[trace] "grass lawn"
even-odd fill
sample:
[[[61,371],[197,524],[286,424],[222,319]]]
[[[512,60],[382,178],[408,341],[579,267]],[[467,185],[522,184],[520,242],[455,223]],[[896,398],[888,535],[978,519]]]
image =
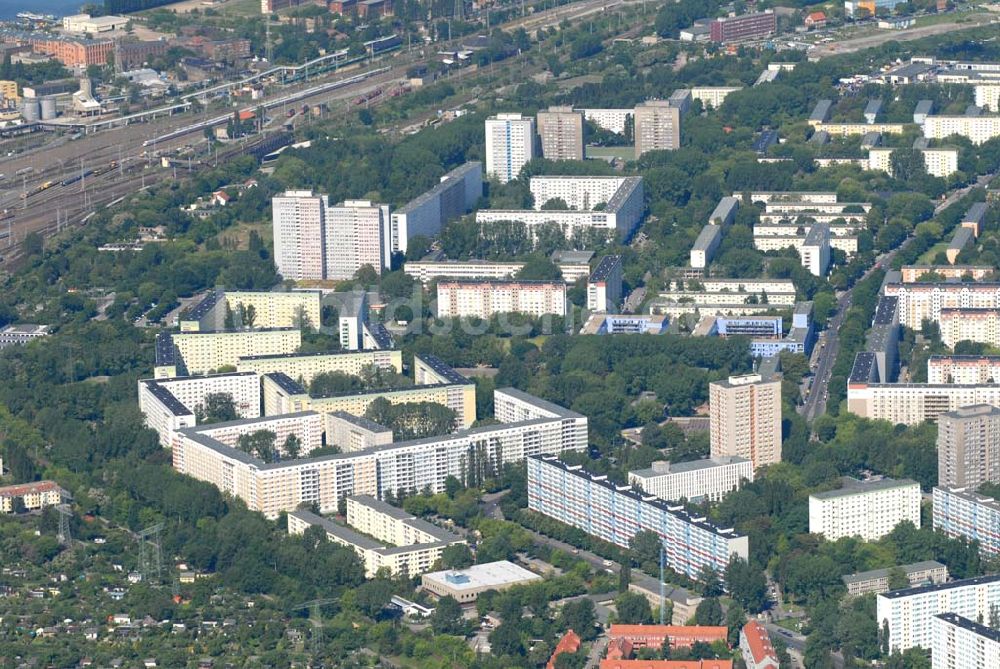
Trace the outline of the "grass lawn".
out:
[[[933,259],[938,253],[946,250],[949,245],[949,241],[942,241],[932,247],[919,257],[915,264],[933,264]]]
[[[634,146],[617,146],[611,147],[587,146],[585,149],[586,158],[590,159],[599,158],[597,159],[616,158],[630,161],[635,159],[635,150]]]

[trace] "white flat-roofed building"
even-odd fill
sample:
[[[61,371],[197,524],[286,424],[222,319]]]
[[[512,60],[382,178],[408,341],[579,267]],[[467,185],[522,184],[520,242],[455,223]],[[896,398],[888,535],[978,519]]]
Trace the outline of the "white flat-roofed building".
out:
[[[654,531],[669,547],[666,558],[666,566],[691,578],[698,578],[702,568],[710,567],[722,573],[733,555],[747,559],[749,549],[747,537],[714,525],[702,517],[690,515],[679,505],[671,505],[651,495],[640,494],[627,485],[621,486],[609,482],[606,477],[588,473],[577,465],[567,465],[553,456],[528,457],[528,491],[529,509],[579,529],[590,535],[622,547],[628,547],[630,539],[642,530]]]
[[[548,315],[565,316],[567,312],[566,285],[563,281],[496,281],[438,281],[436,315],[440,318],[465,317],[491,318],[494,314],[521,313],[537,317]]]
[[[437,185],[400,208],[392,212],[390,216],[389,249],[391,253],[406,253],[409,239],[419,235],[431,238],[438,236],[445,224],[463,215],[474,207],[483,194],[483,167],[481,162],[471,161],[446,173]]]
[[[931,149],[920,149],[926,172],[933,176],[945,178],[958,170],[958,149],[940,148]],[[868,169],[892,174],[891,154],[898,149],[888,148],[869,148]]]
[[[23,324],[17,325],[8,325],[0,330],[0,349],[14,345],[23,345],[31,341],[47,336],[50,330],[49,325]]]
[[[236,414],[243,418],[254,418],[260,416],[261,395],[259,378],[255,373],[231,373],[203,376],[150,379],[143,379],[138,382],[139,409],[143,413],[146,426],[158,433],[161,445],[167,446],[172,432],[183,427],[191,427],[195,425],[197,413],[210,395],[219,394],[231,397]]]
[[[391,250],[389,241],[390,213],[388,205],[379,205],[367,200],[347,200],[335,206],[329,206],[326,213],[325,241],[326,255],[326,274],[324,278],[332,280],[347,280],[353,278],[361,267],[370,266],[378,274],[391,265]]]
[[[760,293],[765,292],[769,295],[773,293],[778,294],[795,292],[794,283],[788,279],[769,279],[763,278],[759,279],[753,278],[744,279],[726,278],[700,278],[696,281],[701,285],[703,292],[714,293],[724,292],[735,293]],[[670,287],[673,291],[676,287],[676,283],[672,282]]]
[[[740,201],[738,197],[730,196],[723,196],[709,217],[709,223],[717,225],[724,226],[731,224],[735,219],[736,214],[739,208]]]
[[[968,138],[973,144],[978,145],[1000,135],[1000,116],[974,116],[960,115],[940,116],[928,115],[925,119],[922,127],[924,137],[928,139],[944,139],[952,135],[958,135]]]
[[[974,85],[975,105],[994,113],[1000,112],[1000,82],[992,82],[990,83],[982,83]]]
[[[700,100],[705,108],[719,109],[728,95],[734,92],[742,90],[743,86],[702,86],[700,87],[691,87],[690,92],[692,100]]]
[[[665,334],[669,325],[669,321],[665,316],[659,315],[642,314],[630,315],[592,314],[581,329],[580,334],[599,335],[628,334]]]
[[[535,157],[535,119],[517,114],[505,113],[488,118],[485,122],[486,172],[488,177],[497,179],[502,184],[518,178],[524,165]]]
[[[993,498],[976,493],[974,488],[955,488],[944,486],[938,486],[933,489],[933,528],[952,537],[959,537],[978,542],[983,556],[1000,557],[1000,504]]]
[[[324,424],[322,415],[314,411],[304,411],[276,416],[248,418],[232,421],[202,425],[195,428],[184,428],[188,434],[196,434],[201,437],[211,439],[229,448],[237,448],[240,437],[263,431],[272,432],[275,436],[275,447],[281,458],[288,456],[282,447],[289,435],[295,435],[300,440],[300,454],[304,455],[322,447],[323,428]],[[179,439],[177,431],[172,436],[172,443]]]
[[[62,17],[62,26],[64,31],[72,33],[84,33],[95,34],[125,29],[131,19],[127,17],[110,15],[95,17],[85,13]]]
[[[293,280],[326,279],[325,243],[326,212],[328,208],[328,197],[305,190],[291,190],[272,198],[272,217],[275,265],[282,278]]]
[[[821,277],[825,276],[830,264],[831,248],[830,228],[824,224],[815,224],[809,230],[799,248],[801,264],[814,276]]]
[[[776,203],[785,202],[807,202],[815,204],[829,204],[838,202],[837,193],[825,191],[752,191],[749,195],[750,202]],[[733,195],[738,197],[738,193]]]
[[[366,369],[375,369],[403,374],[402,354],[401,350],[375,350],[353,351],[336,350],[327,352],[266,355],[241,357],[237,363],[237,370],[241,372],[252,372],[260,376],[271,373],[281,372],[308,385],[319,374],[338,372],[358,377]]]
[[[751,461],[755,471],[761,467],[780,462],[782,449],[781,414],[781,379],[763,379],[759,373],[741,376],[732,376],[727,379],[710,383],[710,451],[713,458],[737,456]]]
[[[620,255],[609,255],[603,257],[589,278],[587,285],[587,307],[589,311],[606,312],[616,312],[621,301],[623,288],[622,259]]]
[[[582,109],[585,120],[589,121],[601,128],[620,135],[624,135],[627,125],[634,116],[634,110],[630,108],[628,109]]]
[[[496,280],[512,278],[524,267],[524,263],[516,262],[499,262],[480,260],[459,261],[455,260],[446,260],[442,261],[426,261],[406,262],[404,266],[404,272],[422,283],[428,283],[435,280],[459,280],[463,279],[482,280]]]
[[[302,534],[309,526],[317,526],[324,530],[330,541],[353,548],[364,564],[367,578],[373,578],[384,568],[393,576],[414,577],[431,569],[440,559],[444,549],[454,544],[467,544],[466,539],[367,495],[346,496],[347,526],[338,524],[308,511],[300,510],[288,514],[288,530],[290,534]]]
[[[354,452],[267,462],[227,445],[195,428],[176,431],[172,450],[173,466],[177,471],[214,485],[222,491],[243,500],[250,509],[275,519],[282,511],[291,512],[304,503],[317,505],[321,513],[335,513],[340,499],[347,495],[367,494],[380,499],[387,493],[428,488],[435,493],[442,492],[448,475],[473,485],[472,472],[500,472],[506,463],[519,462],[533,454],[556,454],[565,450],[584,451],[588,445],[586,417],[512,388],[494,392],[496,415],[501,424],[459,431],[448,435],[381,445]],[[477,461],[469,462],[470,452]]]
[[[907,520],[920,528],[920,485],[914,481],[906,479],[881,479],[865,481],[843,477],[843,488],[817,493],[809,496],[809,532],[816,534],[821,534],[831,542],[844,537],[857,536],[866,541],[874,541],[888,534],[901,522]]]
[[[1000,356],[950,355],[933,355],[928,358],[927,369],[927,381],[931,384],[956,384],[961,385],[990,384],[1000,382]]]
[[[969,385],[905,383],[895,384],[870,383],[862,379],[856,380],[852,378],[848,384],[848,410],[856,415],[874,420],[886,420],[894,424],[915,425],[927,420],[935,422],[942,413],[977,404],[989,404],[1000,407],[1000,384]]]
[[[690,264],[692,268],[702,269],[706,268],[713,258],[721,242],[722,236],[721,227],[713,224],[706,224],[703,228],[696,240],[690,252]]]
[[[889,582],[892,571],[897,568],[908,579],[910,587],[917,587],[923,585],[945,583],[948,579],[948,571],[946,566],[936,561],[923,561],[894,568],[885,568],[856,573],[842,576],[842,580],[847,588],[849,596],[859,596],[871,593],[878,594],[890,591]]]
[[[512,587],[540,581],[542,577],[509,561],[500,561],[476,565],[460,570],[448,570],[422,574],[421,587],[437,597],[451,596],[461,604],[468,604],[475,601],[479,594],[490,590],[503,591]]]
[[[953,613],[940,613],[934,617],[932,624],[933,638],[932,649],[932,669],[986,669],[996,666],[1000,659],[1000,632],[977,622]]]
[[[647,493],[667,501],[676,501],[683,498],[692,501],[719,501],[728,493],[741,487],[743,481],[751,482],[755,479],[751,460],[734,456],[675,463],[664,461],[655,462],[647,469],[628,472],[629,483]]]
[[[758,250],[766,252],[790,248],[801,249],[806,239],[805,234],[798,234],[791,236],[762,236],[754,234],[754,247]],[[830,248],[841,250],[849,257],[855,254],[858,249],[858,238],[854,236],[831,236],[830,241]],[[756,234],[763,226],[759,225],[754,228]],[[809,230],[812,226],[805,226],[804,230]]]
[[[989,620],[991,606],[1000,606],[1000,575],[991,575],[908,589],[893,591],[877,595],[876,620],[878,627],[889,626],[888,644],[891,651],[903,651],[918,646],[929,651],[933,646],[935,617],[943,613],[951,613],[972,620]]]
[[[326,443],[338,447],[344,453],[356,452],[375,447],[393,443],[393,434],[390,429],[363,417],[354,416],[342,411],[336,411],[324,415]]]

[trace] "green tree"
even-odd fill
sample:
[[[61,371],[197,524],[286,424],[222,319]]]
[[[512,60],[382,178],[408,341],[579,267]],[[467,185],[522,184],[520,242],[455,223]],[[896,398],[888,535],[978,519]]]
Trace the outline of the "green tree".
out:
[[[441,562],[443,567],[447,569],[462,569],[473,565],[473,557],[468,545],[464,544],[453,544],[444,548],[441,554]]]
[[[717,597],[705,597],[698,605],[696,609],[695,616],[696,624],[701,625],[717,626],[722,625],[724,620],[721,605]]]
[[[447,634],[464,636],[467,630],[467,625],[464,620],[460,604],[452,596],[444,596],[438,600],[434,612],[431,616],[431,627],[436,634]]]
[[[210,393],[206,395],[202,404],[198,405],[195,411],[198,424],[224,422],[236,420],[238,416],[233,398],[231,393],[219,392],[221,393]]]
[[[302,443],[300,438],[291,432],[286,438],[283,444],[282,450],[289,459],[297,459],[301,452]]]
[[[766,578],[762,570],[755,568],[747,561],[737,556],[732,556],[726,570],[725,581],[730,594],[735,601],[752,613],[759,613],[766,608],[768,601]]]
[[[363,584],[354,590],[356,604],[361,612],[370,618],[375,618],[390,602],[392,595],[392,583],[386,579],[376,578]]]
[[[519,656],[524,655],[525,650],[520,631],[516,623],[512,622],[504,622],[490,633],[488,638],[491,646],[492,653],[496,656]]]
[[[622,592],[615,600],[615,606],[618,622],[624,624],[651,624],[654,620],[649,602],[644,596],[631,592]]]
[[[560,624],[563,629],[573,629],[585,642],[597,638],[596,616],[594,603],[588,596],[580,599],[570,601],[563,605],[560,615]]]

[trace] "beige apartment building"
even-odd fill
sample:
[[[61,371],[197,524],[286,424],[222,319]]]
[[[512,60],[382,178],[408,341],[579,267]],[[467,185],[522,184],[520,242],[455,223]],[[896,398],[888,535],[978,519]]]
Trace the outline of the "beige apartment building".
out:
[[[976,489],[986,482],[1000,483],[1000,409],[990,405],[977,405],[959,408],[955,411],[943,413],[938,419],[938,486]]]
[[[298,353],[241,357],[236,365],[239,372],[252,372],[261,376],[272,373],[283,373],[307,385],[319,374],[337,372],[357,376],[366,368],[373,368],[403,374],[402,355],[401,350],[381,350],[347,351],[339,351],[312,353]]]
[[[54,481],[44,480],[31,483],[0,487],[0,513],[8,514],[14,512],[18,499],[23,505],[25,510],[31,511],[61,504],[66,492]]]
[[[541,143],[542,157],[551,160],[584,160],[583,113],[570,107],[552,106],[546,111],[538,111],[537,116],[537,125]]]
[[[182,370],[188,375],[205,374],[224,367],[236,368],[240,358],[271,354],[289,354],[295,352],[301,344],[301,331],[297,328],[288,327],[254,330],[188,332],[173,333],[167,332],[157,335],[155,378],[170,378],[180,376],[178,372]]]
[[[634,115],[635,154],[637,159],[646,152],[654,150],[674,150],[680,147],[681,119],[681,109],[672,105],[667,101],[649,101],[635,106]]]
[[[487,319],[496,314],[521,313],[536,317],[547,315],[565,316],[567,312],[566,284],[562,281],[483,280],[478,281],[467,280],[463,281],[442,281],[437,284],[437,303],[436,314],[439,318],[472,317]]]
[[[227,313],[231,313],[234,327],[250,326],[260,328],[296,327],[316,330],[321,324],[321,291],[309,290],[284,292],[266,291],[234,291],[214,290],[182,317],[179,325],[182,332],[212,331],[226,329]],[[245,322],[252,318],[252,323]]]
[[[764,379],[758,374],[731,377],[710,384],[710,450],[712,458],[736,456],[748,459],[752,462],[755,471],[761,467],[781,461],[782,434],[781,429],[781,379]]]

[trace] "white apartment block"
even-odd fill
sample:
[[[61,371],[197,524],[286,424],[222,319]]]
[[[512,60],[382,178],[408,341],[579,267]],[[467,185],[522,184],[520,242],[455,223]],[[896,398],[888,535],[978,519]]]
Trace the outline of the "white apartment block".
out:
[[[272,214],[275,263],[279,274],[285,279],[297,280],[320,279],[326,278],[324,251],[325,214],[328,208],[328,196],[315,194],[311,191],[287,191],[282,195],[272,198]]]
[[[497,262],[481,260],[460,261],[456,260],[447,260],[443,261],[428,261],[406,262],[403,269],[405,273],[424,284],[437,280],[445,279],[456,280],[468,279],[477,280],[493,280],[510,279],[524,267],[524,263],[516,262]]]
[[[950,348],[954,348],[959,341],[968,341],[984,343],[994,347],[1000,345],[1000,310],[989,308],[947,308],[941,310],[938,323],[940,328],[942,342]]]
[[[639,158],[646,152],[653,150],[674,150],[680,147],[681,137],[681,109],[671,105],[668,101],[650,101],[636,106],[634,112],[635,157]]]
[[[1000,503],[990,497],[976,493],[974,488],[955,488],[943,486],[938,486],[933,489],[933,527],[953,538],[964,538],[970,541],[978,541],[983,556],[994,557],[1000,556]]]
[[[718,381],[710,383],[710,451],[713,458],[736,456],[751,460],[754,470],[781,461],[782,436],[781,425],[781,379],[764,379],[758,374],[731,377],[727,380]]]
[[[159,378],[180,376],[179,371],[183,370],[188,375],[204,374],[223,367],[236,367],[240,358],[257,355],[278,354],[287,354],[295,352],[301,344],[301,331],[297,328],[272,328],[256,330],[186,332],[175,333],[165,332],[157,335],[154,377]]]
[[[390,224],[389,206],[375,204],[367,200],[347,200],[342,203],[328,208],[326,215],[326,232],[324,240],[327,270],[325,278],[332,280],[347,280],[353,278],[359,269],[368,264],[379,274],[391,265],[391,249],[387,241]]]
[[[425,402],[439,404],[456,412],[456,427],[462,429],[470,427],[476,421],[475,385],[466,379],[463,383],[407,386],[393,389],[362,391],[348,394],[322,397],[309,397],[303,405],[322,414],[341,411],[354,415],[364,415],[372,403],[377,399],[383,399],[394,405]],[[274,407],[268,406],[265,400],[265,414],[270,415],[277,413]],[[283,409],[286,405],[283,400],[278,406]]]
[[[714,257],[717,250],[721,243],[722,237],[721,226],[712,224],[706,224],[703,228],[696,240],[690,252],[689,262],[691,267],[697,269],[705,269]]]
[[[616,312],[622,300],[623,282],[622,259],[620,255],[609,255],[602,258],[587,282],[587,310],[597,312]]]
[[[978,145],[1000,135],[1000,116],[927,116],[922,127],[924,137],[928,139],[944,139],[952,135],[959,135],[967,138],[974,144]]]
[[[340,448],[341,452],[347,453],[360,451],[379,446],[391,444],[393,440],[393,434],[390,429],[365,418],[352,415],[342,411],[324,414],[324,424],[327,444]]]
[[[884,289],[884,295],[894,295],[899,297],[899,316],[900,324],[914,330],[920,331],[924,320],[940,322],[942,309],[1000,309],[1000,283],[990,282],[970,282],[936,283],[905,283],[887,284]]]
[[[929,384],[957,384],[961,385],[984,384],[990,384],[1000,382],[1000,356],[944,355],[933,355],[928,358],[927,369],[927,378]]]
[[[990,606],[1000,606],[1000,575],[986,576],[890,592],[878,595],[876,620],[880,630],[887,621],[889,630],[889,646],[892,651],[902,651],[915,647],[931,650],[934,642],[934,618],[943,613],[951,613],[970,620],[989,620]]]
[[[843,488],[814,494],[809,496],[809,533],[821,534],[830,542],[845,537],[857,536],[866,541],[874,541],[888,534],[902,521],[909,520],[918,528],[920,527],[920,485],[914,481],[906,479],[897,480],[885,479],[866,481],[843,477]]]
[[[745,458],[733,456],[678,463],[663,461],[654,462],[650,468],[628,472],[628,482],[643,492],[668,501],[676,501],[683,498],[692,501],[706,500],[715,502],[721,500],[726,494],[741,487],[744,481],[750,482],[754,480],[753,463]]]
[[[367,494],[380,499],[388,492],[419,491],[428,486],[435,493],[443,491],[445,480],[449,475],[470,483],[470,472],[480,472],[484,476],[498,472],[507,462],[520,462],[530,455],[559,453],[564,450],[584,451],[587,447],[587,418],[581,415],[542,401],[538,408],[524,412],[528,414],[559,414],[505,423],[503,417],[516,409],[496,411],[501,424],[460,431],[450,435],[379,446],[360,451],[313,458],[267,463],[189,429],[181,431],[172,451],[174,468],[180,472],[213,484],[221,490],[243,500],[250,508],[274,519],[283,511],[291,512],[304,503],[318,505],[322,514],[335,512],[340,499],[347,495]],[[517,405],[531,396],[509,390],[499,390],[494,393],[496,406]],[[509,404],[506,400],[508,393],[513,395]]]
[[[716,527],[704,518],[690,515],[679,505],[673,506],[652,496],[645,496],[626,486],[618,486],[607,481],[606,477],[590,474],[577,465],[567,465],[553,456],[529,456],[527,485],[529,509],[581,530],[590,535],[622,547],[628,547],[629,541],[636,533],[646,530],[654,532],[663,539],[666,549],[666,566],[691,578],[698,578],[703,567],[710,567],[722,574],[733,555],[746,559],[749,551],[747,536],[735,533],[732,529]]]
[[[800,262],[813,276],[824,277],[829,269],[831,254],[831,238],[829,226],[823,224],[815,224],[810,229],[799,248]]]
[[[1000,660],[1000,632],[968,618],[950,612],[937,614],[932,621],[933,640],[932,645],[932,669],[987,669],[995,666]]]
[[[375,578],[380,570],[386,570],[392,577],[412,577],[427,572],[440,560],[443,550],[451,545],[468,543],[463,538],[369,496],[347,496],[347,526],[338,524],[308,511],[300,510],[288,514],[288,534],[302,534],[309,526],[317,526],[324,530],[329,541],[352,548],[365,566],[366,578]]]
[[[841,222],[837,220],[843,217],[835,214],[812,214],[803,217],[787,218],[781,218],[771,221],[766,214],[761,214],[761,221],[754,225],[754,237],[803,237],[814,224],[825,224],[829,229],[833,239],[832,244],[841,238],[856,238],[857,234],[864,228],[863,222]]]
[[[237,367],[238,372],[251,372],[259,376],[267,374],[281,372],[307,385],[319,374],[337,372],[357,376],[367,369],[371,368],[403,374],[402,355],[401,350],[381,350],[347,351],[340,351],[251,356],[243,357],[238,360]]]
[[[1000,112],[1000,83],[982,83],[974,86],[975,102],[976,106],[987,110],[994,113]]]
[[[317,290],[299,290],[287,292],[269,291],[234,291],[214,290],[184,315],[179,322],[181,332],[213,331],[225,329],[227,312],[232,313],[234,327],[242,327],[248,324],[239,318],[241,314],[248,318],[249,312],[253,314],[252,327],[260,328],[296,327],[317,330],[321,323],[321,292]]]
[[[569,107],[550,107],[545,111],[538,111],[537,116],[537,126],[541,145],[542,157],[551,160],[584,160],[583,123],[583,117],[582,113]]]
[[[834,204],[838,202],[837,193],[830,191],[754,191],[749,193],[749,200],[754,203],[761,202],[767,204],[771,203],[792,202],[806,202],[816,204]],[[733,196],[739,196],[738,192]]]
[[[139,409],[144,415],[145,425],[157,432],[161,445],[167,446],[171,433],[177,429],[194,426],[196,422],[196,413],[210,394],[223,394],[231,397],[238,417],[253,418],[260,416],[261,395],[259,378],[255,373],[231,373],[205,376],[149,379],[138,380]]]
[[[599,127],[614,133],[621,135],[625,134],[627,124],[634,114],[634,109],[581,109],[584,118]]]
[[[946,583],[948,579],[948,571],[946,565],[936,561],[924,561],[892,568],[885,568],[856,573],[842,576],[842,580],[847,588],[849,596],[855,597],[870,593],[878,594],[888,592],[890,577],[894,570],[901,572],[907,579],[910,587],[917,587],[923,585]]]
[[[502,184],[518,178],[524,165],[535,157],[535,120],[529,117],[523,117],[519,114],[499,114],[485,120],[486,172],[488,177],[497,179]]]
[[[936,421],[942,413],[977,404],[989,404],[1000,407],[1000,384],[976,385],[932,384],[877,384],[851,379],[848,384],[848,410],[856,415],[874,420],[886,420],[894,424],[915,425],[927,420]]]
[[[743,89],[742,85],[735,87],[694,87],[690,89],[692,100],[700,100],[705,108],[719,109],[727,96],[732,93]]]
[[[805,235],[785,236],[754,236],[754,245],[756,249],[764,252],[791,248],[800,249],[805,241]],[[854,236],[831,236],[829,244],[831,249],[837,249],[841,250],[850,257],[858,251],[858,238]],[[758,225],[754,227],[755,233],[763,227]],[[804,226],[809,230],[809,226]]]
[[[565,316],[567,312],[566,285],[563,281],[466,281],[442,281],[437,284],[437,297],[436,314],[438,318],[471,317],[487,319],[495,314],[520,313],[536,317],[547,315]]]
[[[461,216],[474,207],[483,194],[483,171],[482,162],[471,161],[445,174],[437,185],[400,208],[391,213],[388,246],[390,253],[405,253],[408,248],[408,239],[420,235],[432,238],[438,236],[445,224]]]
[[[788,279],[769,279],[763,278],[759,279],[753,278],[746,279],[720,278],[698,278],[698,282],[702,287],[702,292],[715,293],[749,293],[786,294],[795,292],[794,283]],[[672,282],[669,287],[672,291],[678,288],[676,282]]]
[[[946,178],[958,170],[958,149],[937,148],[935,149],[924,149],[920,150],[927,173],[936,177]],[[892,174],[891,155],[894,149],[888,148],[873,148],[869,150],[868,169]]]
[[[27,511],[31,511],[61,504],[67,493],[54,481],[43,480],[30,483],[0,487],[0,513],[13,513],[18,499]]]
[[[627,238],[635,231],[642,219],[645,209],[643,182],[641,177],[531,177],[530,184],[535,210],[480,210],[476,212],[476,223],[514,222],[524,224],[534,237],[536,231],[531,228],[546,224],[555,224],[561,227],[564,235],[569,239],[579,231],[593,229],[618,233],[623,238]],[[569,206],[570,210],[541,210],[542,205],[555,197],[564,200]],[[600,210],[593,210],[598,205],[604,205]]]
[[[324,423],[322,415],[312,410],[276,416],[242,419],[233,421],[203,425],[191,428],[183,428],[171,435],[171,446],[185,439],[212,440],[225,447],[235,449],[241,436],[249,435],[261,431],[268,431],[275,435],[275,447],[282,459],[288,455],[283,448],[284,441],[292,434],[300,439],[300,457],[305,457],[312,451],[322,447]]]

